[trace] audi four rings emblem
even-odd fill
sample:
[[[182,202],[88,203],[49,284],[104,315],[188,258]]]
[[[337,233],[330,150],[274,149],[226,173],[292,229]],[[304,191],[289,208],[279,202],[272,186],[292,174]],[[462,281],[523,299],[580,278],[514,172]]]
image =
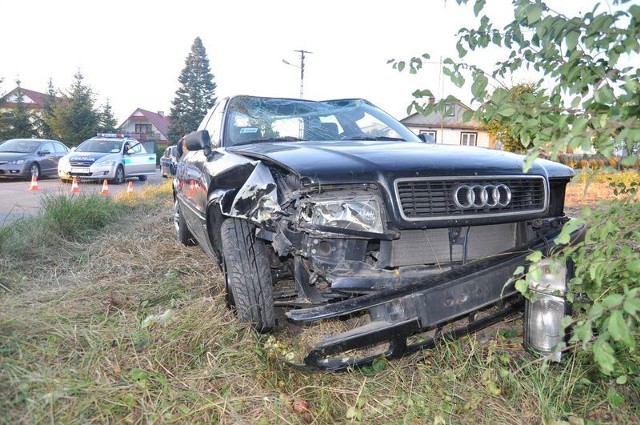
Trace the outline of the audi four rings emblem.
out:
[[[461,185],[456,187],[453,194],[453,200],[456,206],[460,209],[478,209],[488,207],[495,207],[497,206],[504,207],[510,204],[512,196],[510,188],[504,184],[499,184],[495,185],[491,184],[482,185],[478,184],[472,185]]]

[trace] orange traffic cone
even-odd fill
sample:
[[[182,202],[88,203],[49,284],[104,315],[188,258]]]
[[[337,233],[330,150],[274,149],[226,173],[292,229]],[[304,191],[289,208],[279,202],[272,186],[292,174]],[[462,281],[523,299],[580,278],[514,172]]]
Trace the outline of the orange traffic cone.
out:
[[[29,191],[37,191],[38,189],[37,177],[34,175],[32,175],[32,178],[30,186]]]
[[[127,194],[133,194],[133,185],[132,181],[129,181],[127,190]]]
[[[101,193],[103,195],[109,195],[109,192],[108,181],[105,179],[102,186]]]
[[[77,177],[73,177],[71,189],[72,194],[73,193],[79,193],[80,191],[79,185],[78,184]]]

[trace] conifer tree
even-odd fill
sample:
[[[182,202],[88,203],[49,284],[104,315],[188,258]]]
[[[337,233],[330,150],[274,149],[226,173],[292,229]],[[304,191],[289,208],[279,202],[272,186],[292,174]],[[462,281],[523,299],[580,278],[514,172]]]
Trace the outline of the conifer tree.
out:
[[[210,70],[209,61],[204,47],[200,38],[196,37],[185,62],[185,66],[178,79],[180,86],[173,101],[169,116],[171,123],[169,130],[169,141],[175,143],[184,135],[196,129],[208,110],[216,102],[215,93],[216,85],[213,80],[214,78]]]
[[[21,89],[21,81],[16,79],[17,88],[16,92],[15,107],[8,112],[6,118],[6,132],[4,136],[8,139],[13,138],[29,138],[37,136],[37,133],[32,122],[31,115],[24,102],[24,95]]]
[[[53,112],[53,118],[50,123],[54,137],[64,142],[69,146],[76,146],[84,140],[94,136],[97,132],[99,127],[99,113],[96,109],[93,91],[90,87],[84,84],[84,77],[79,70],[74,76],[75,80],[70,89],[66,97],[61,101],[56,103]]]
[[[58,98],[56,90],[50,77],[48,84],[48,87],[40,117],[36,120],[36,127],[41,138],[54,138],[50,123],[53,119],[55,105]]]
[[[112,108],[108,98],[105,104],[100,112],[99,117],[99,132],[110,133],[116,132],[117,121],[113,114]]]

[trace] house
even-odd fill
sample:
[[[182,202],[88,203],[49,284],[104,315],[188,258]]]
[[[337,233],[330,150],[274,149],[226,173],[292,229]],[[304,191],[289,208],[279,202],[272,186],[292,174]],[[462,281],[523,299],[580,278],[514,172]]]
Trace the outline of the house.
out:
[[[463,112],[473,110],[461,102],[454,102],[449,105],[444,113],[438,112],[434,112],[426,116],[419,113],[415,113],[407,117],[399,120],[416,134],[427,134],[433,137],[436,143],[443,144],[453,144],[471,146],[476,146],[490,148],[495,148],[495,141],[484,128],[483,124],[473,119],[465,122],[463,119]],[[434,99],[430,97],[429,102],[433,103]]]
[[[168,147],[168,131],[170,123],[170,119],[164,115],[163,111],[153,112],[141,108],[137,108],[118,128],[118,132],[130,134],[133,137],[143,142],[149,142],[153,141],[157,147]]]
[[[2,97],[4,102],[1,107],[4,109],[11,109],[17,107],[19,94],[22,93],[22,103],[25,108],[33,110],[40,110],[44,109],[46,100],[48,95],[46,94],[31,90],[18,86]]]

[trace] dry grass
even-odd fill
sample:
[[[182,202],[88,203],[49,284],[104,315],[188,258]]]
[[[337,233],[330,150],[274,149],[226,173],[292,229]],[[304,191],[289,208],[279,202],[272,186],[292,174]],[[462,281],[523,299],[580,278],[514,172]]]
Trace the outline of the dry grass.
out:
[[[118,423],[325,424],[329,423],[420,424],[426,423],[487,424],[549,423],[574,417],[588,419],[594,405],[611,422],[636,423],[640,416],[631,393],[622,409],[611,408],[605,400],[613,383],[588,381],[574,359],[564,366],[541,370],[521,348],[518,332],[506,333],[498,328],[426,351],[395,361],[382,363],[378,371],[353,371],[337,374],[304,373],[288,367],[279,356],[289,347],[297,347],[304,339],[289,328],[272,336],[259,336],[240,324],[224,304],[222,277],[200,248],[179,246],[173,235],[170,194],[166,188],[150,195],[160,202],[143,202],[91,243],[67,243],[41,257],[16,259],[10,264],[3,262],[0,277],[11,283],[0,299],[0,423]],[[522,323],[515,319],[511,329],[519,329]]]

